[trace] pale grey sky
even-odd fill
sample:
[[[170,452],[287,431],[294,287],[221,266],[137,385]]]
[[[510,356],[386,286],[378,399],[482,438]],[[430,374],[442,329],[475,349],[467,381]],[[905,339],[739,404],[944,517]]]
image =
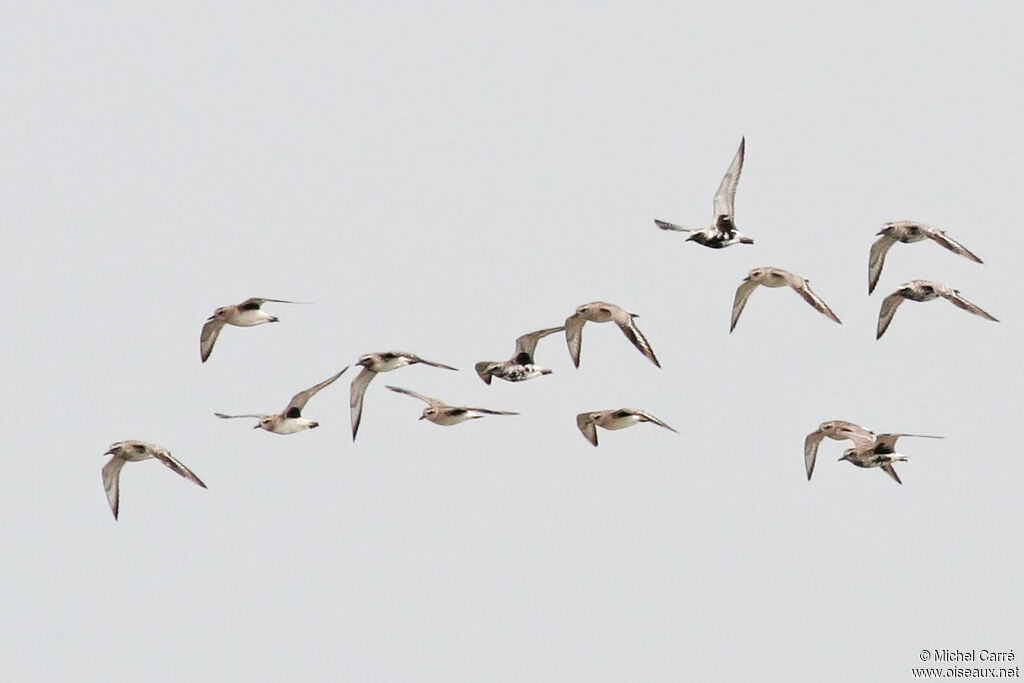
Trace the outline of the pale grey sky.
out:
[[[1019,6],[1008,3],[628,3],[132,3],[4,3],[0,32],[0,223],[3,227],[5,491],[1,498],[0,679],[14,681],[909,681],[922,648],[1023,650],[1021,461],[1016,445],[1023,331],[1019,300],[1022,62]],[[610,325],[587,325],[581,369],[575,370],[558,335],[540,342],[537,358],[555,374],[525,383],[483,385],[471,364],[508,355],[518,334],[561,323],[577,305],[598,298],[634,310],[664,369],[654,368]],[[267,412],[369,351],[395,348],[459,367],[459,374],[420,366],[381,376],[369,387],[358,444],[350,441],[347,374],[306,406],[321,428],[285,438],[214,418],[212,412]],[[803,436],[831,417],[881,430],[945,435],[944,441],[901,441],[903,485],[836,461],[845,445],[825,441],[812,483],[803,475]],[[711,219],[713,194],[743,134],[748,148],[736,202],[737,225],[757,243],[713,252],[653,227],[653,217],[701,226]],[[980,266],[931,244],[894,246],[874,296],[866,296],[867,251],[882,223],[904,217],[939,225],[986,261]],[[99,479],[108,444],[136,438],[164,445],[208,483],[206,492],[151,461],[124,468],[120,520],[113,521]],[[727,334],[733,292],[750,267],[777,265],[807,277],[844,322],[836,326],[784,290],[755,291],[734,334]],[[943,302],[904,305],[883,340],[873,340],[880,299],[912,277],[945,282],[1003,321],[991,324]],[[199,328],[214,308],[252,296],[314,301],[314,306],[267,305],[281,324],[224,331],[208,364],[199,363]],[[417,420],[422,404],[384,389],[391,383],[455,402],[523,412],[446,428]],[[650,410],[681,433],[640,425],[587,444],[574,425],[576,412],[628,406]]]

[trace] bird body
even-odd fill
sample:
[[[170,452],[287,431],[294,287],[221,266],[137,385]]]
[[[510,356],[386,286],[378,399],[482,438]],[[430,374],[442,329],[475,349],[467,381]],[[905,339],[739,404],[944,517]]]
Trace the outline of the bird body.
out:
[[[129,440],[113,443],[105,454],[113,456],[102,469],[103,484],[114,518],[118,519],[119,509],[119,479],[121,470],[126,462],[136,462],[151,459],[156,459],[173,471],[203,488],[208,488],[190,469],[173,457],[167,449],[158,445],[136,440]]]
[[[840,320],[825,302],[811,290],[808,280],[783,269],[771,267],[760,267],[752,269],[736,291],[733,306],[730,327],[730,333],[734,329],[749,297],[759,285],[774,288],[789,286],[816,310],[835,322],[841,324]]]
[[[974,304],[964,299],[956,289],[928,280],[917,279],[904,283],[894,292],[883,299],[880,309],[876,333],[876,339],[880,339],[890,324],[899,306],[905,301],[925,302],[940,298],[944,298],[959,308],[991,321],[998,322],[998,320]]]
[[[449,405],[439,399],[431,397],[406,389],[389,385],[387,388],[394,392],[401,393],[411,396],[427,403],[419,419],[425,419],[442,426],[449,426],[456,425],[471,419],[477,419],[489,415],[516,415],[520,413],[505,411],[499,411],[482,408]]]
[[[361,418],[365,393],[369,384],[376,375],[382,372],[387,372],[415,364],[424,364],[429,366],[457,371],[457,368],[427,360],[410,353],[397,351],[389,351],[365,354],[360,357],[357,364],[362,366],[362,370],[353,380],[350,386],[350,414],[352,426],[352,437],[354,442],[361,422]]]
[[[660,365],[649,343],[636,325],[634,319],[638,316],[616,305],[598,301],[594,301],[577,307],[576,312],[567,319],[564,326],[567,343],[574,365],[579,368],[583,326],[587,321],[600,323],[614,321],[629,341],[660,369]]]
[[[534,363],[533,355],[539,340],[549,335],[566,329],[564,325],[557,327],[547,328],[522,335],[516,339],[516,346],[514,355],[509,360],[501,361],[481,361],[476,363],[474,367],[478,375],[486,384],[490,384],[493,377],[512,382],[524,381],[552,373],[552,371]]]
[[[678,431],[645,411],[627,408],[613,410],[597,411],[579,413],[576,418],[578,428],[586,439],[594,446],[598,445],[596,426],[609,430],[620,430],[634,425],[641,422],[650,422],[674,432]]]
[[[977,263],[983,263],[981,259],[950,237],[942,230],[926,224],[907,220],[887,223],[877,234],[879,238],[872,246],[869,254],[868,275],[868,290],[871,294],[876,287],[888,251],[897,242],[909,244],[930,239],[952,252],[963,256]]]
[[[268,302],[297,304],[301,302],[253,297],[237,305],[224,306],[216,309],[203,326],[200,341],[201,361],[205,363],[211,354],[215,343],[221,331],[225,325],[244,327],[250,327],[272,322],[279,322],[278,318],[269,314],[262,310],[263,303]]]
[[[288,405],[281,413],[274,415],[252,414],[229,415],[221,413],[214,413],[218,417],[224,419],[245,418],[249,417],[257,418],[258,422],[253,428],[260,428],[276,434],[286,435],[318,427],[319,423],[302,416],[302,410],[310,399],[315,394],[338,379],[348,369],[347,365],[340,372],[308,389],[300,392],[293,396]]]

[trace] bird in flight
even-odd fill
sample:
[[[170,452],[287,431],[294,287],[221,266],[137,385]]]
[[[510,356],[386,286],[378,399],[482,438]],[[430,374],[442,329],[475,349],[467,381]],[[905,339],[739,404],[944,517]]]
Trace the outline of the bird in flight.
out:
[[[189,469],[183,464],[172,456],[168,450],[161,446],[137,440],[129,440],[113,443],[105,454],[113,456],[102,469],[103,484],[114,518],[118,519],[119,509],[119,479],[121,471],[125,463],[152,459],[156,459],[178,474],[205,489],[206,485]]]
[[[782,269],[769,267],[762,267],[752,269],[736,291],[732,312],[730,332],[735,328],[738,319],[746,304],[748,298],[758,285],[775,288],[788,285],[810,305],[827,317],[837,323],[842,323],[825,302],[811,290],[806,279]]]
[[[876,339],[880,339],[890,324],[899,306],[906,300],[921,302],[930,301],[941,297],[949,301],[959,308],[991,321],[998,322],[996,318],[962,297],[959,291],[947,286],[927,280],[917,279],[903,284],[894,292],[883,299],[880,310],[877,327]]]
[[[745,149],[745,137],[744,137],[714,197],[714,222],[704,229],[688,228],[657,219],[654,222],[660,229],[685,232],[689,233],[687,240],[715,249],[727,247],[737,243],[754,244],[754,240],[738,232],[734,220],[734,210],[735,194],[743,165]]]
[[[675,429],[647,412],[628,408],[624,408],[616,410],[597,411],[580,413],[576,417],[577,426],[585,438],[594,446],[598,446],[598,440],[596,427],[601,427],[608,430],[617,430],[627,428],[641,422],[649,422],[678,433]]]
[[[480,418],[486,415],[519,415],[515,412],[499,411],[482,408],[449,405],[439,399],[423,395],[407,389],[388,385],[387,388],[393,391],[411,396],[427,403],[419,419],[426,419],[438,425],[447,426],[455,425],[468,420]]]
[[[318,392],[338,379],[347,369],[348,369],[346,365],[340,372],[310,388],[296,394],[281,413],[275,415],[253,414],[229,415],[221,413],[214,413],[217,417],[225,419],[244,418],[256,418],[260,421],[252,428],[260,428],[273,433],[285,435],[304,430],[318,427],[320,423],[308,419],[302,416],[302,411],[308,401]]]
[[[658,367],[661,367],[649,343],[636,325],[634,319],[638,316],[616,305],[603,302],[595,301],[577,307],[575,313],[566,319],[564,327],[569,351],[575,366],[579,368],[583,326],[588,321],[601,323],[611,321],[616,323],[630,342]]]
[[[878,281],[887,253],[892,246],[898,242],[905,243],[912,243],[930,239],[952,252],[963,256],[977,263],[983,263],[981,259],[947,235],[944,231],[927,224],[904,220],[886,223],[877,235],[881,236],[872,246],[869,253],[868,276],[868,293],[872,293]]]
[[[566,326],[559,326],[535,331],[521,336],[516,339],[515,353],[509,360],[501,361],[480,361],[475,364],[476,373],[488,386],[495,377],[511,382],[517,382],[531,379],[548,374],[553,371],[535,364],[533,355],[539,340],[547,336],[564,330]]]
[[[458,371],[454,367],[426,360],[410,353],[393,351],[363,354],[356,364],[362,366],[362,370],[353,380],[350,386],[350,412],[352,427],[352,437],[354,442],[360,425],[365,393],[370,382],[378,373],[390,371],[413,364],[422,364],[434,367]]]
[[[215,343],[225,324],[243,327],[249,327],[271,322],[279,322],[278,317],[267,314],[261,307],[266,302],[297,304],[304,304],[309,302],[299,302],[255,297],[250,298],[238,305],[231,305],[217,308],[202,327],[200,343],[201,361],[205,363],[211,354]]]

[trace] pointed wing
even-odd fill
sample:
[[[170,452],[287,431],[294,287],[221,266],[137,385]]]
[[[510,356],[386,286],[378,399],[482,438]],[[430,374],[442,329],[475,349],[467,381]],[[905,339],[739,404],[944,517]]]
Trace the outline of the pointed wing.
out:
[[[677,231],[690,233],[694,231],[693,229],[687,228],[671,223],[659,220],[660,219],[654,219],[656,226],[663,230]]]
[[[421,363],[433,367],[458,371],[458,369],[454,367],[424,359],[413,354],[404,354],[409,358],[411,363]]]
[[[891,246],[897,242],[897,239],[887,234],[880,237],[872,246],[869,253],[868,276],[868,290],[870,295],[873,291],[879,278],[885,259],[887,253]]]
[[[181,476],[193,482],[203,488],[208,488],[193,472],[182,463],[172,456],[166,449],[160,448],[151,448],[149,451],[153,457],[172,470]]]
[[[338,379],[348,368],[348,365],[338,373],[318,384],[306,390],[297,393],[291,400],[282,414],[286,414],[293,409],[302,410],[310,398],[318,392]]]
[[[570,354],[575,367],[579,368],[581,347],[582,341],[582,330],[586,320],[581,316],[575,314],[567,318],[564,326],[567,343]]]
[[[464,409],[467,411],[471,411],[485,414],[494,415],[518,415],[521,414],[517,412],[501,411],[493,410],[489,409],[472,407],[465,407]]]
[[[807,435],[805,439],[804,449],[805,465],[808,481],[810,481],[814,469],[818,448],[825,435],[820,431],[816,431]]]
[[[877,327],[876,339],[880,339],[887,329],[897,309],[905,300],[899,290],[889,295],[883,300],[880,311]]]
[[[221,319],[214,318],[206,322],[202,327],[200,345],[201,361],[205,363],[209,357],[216,341],[225,323]]]
[[[658,367],[661,367],[649,343],[639,329],[635,324],[633,315],[624,311],[619,312],[617,311],[614,319],[622,331],[630,342]]]
[[[119,478],[120,472],[126,461],[118,456],[113,456],[102,469],[102,476],[104,488],[114,517],[118,519],[119,503]]]
[[[492,380],[490,369],[493,364],[491,361],[482,361],[476,363],[474,367],[478,375],[486,384],[490,385]]]
[[[991,321],[999,322],[998,320],[977,306],[968,301],[961,296],[957,290],[940,291],[941,296],[960,308]]]
[[[725,216],[732,217],[734,213],[734,199],[743,164],[745,151],[745,138],[744,136],[728,170],[722,180],[714,198],[714,205],[716,221],[720,217]]]
[[[941,230],[928,226],[919,226],[920,230],[935,242],[947,249],[957,254],[964,256],[977,263],[984,263],[981,259],[957,242],[948,236]]]
[[[434,407],[445,407],[448,405],[439,399],[420,394],[416,392],[403,388],[387,385],[387,388],[392,391],[408,395],[423,401]]]
[[[839,319],[825,302],[811,290],[807,281],[803,278],[791,275],[787,279],[791,288],[799,294],[807,303],[827,317],[837,323],[842,324]]]
[[[287,300],[281,300],[269,298],[251,297],[237,306],[240,308],[244,308],[255,304],[257,307],[262,306],[263,303],[268,302],[294,304],[303,304],[307,305],[313,302],[303,302]]]
[[[887,463],[880,466],[883,471],[895,480],[898,484],[902,484],[902,483],[891,463]]]
[[[893,454],[897,440],[901,437],[927,438],[938,439],[945,438],[940,436],[921,435],[901,433],[892,434],[887,433],[877,435],[873,451],[879,454]]]
[[[246,418],[254,418],[261,419],[268,416],[265,415],[251,414],[229,415],[217,412],[213,414],[218,417],[223,419]]]
[[[747,300],[760,283],[749,279],[745,279],[737,289],[735,295],[732,310],[730,329],[730,334],[736,326],[739,317],[746,304]]]
[[[354,442],[361,420],[361,416],[365,392],[370,382],[377,373],[364,367],[352,382],[350,386],[350,413],[352,428],[352,437]]]
[[[515,355],[522,353],[526,353],[532,357],[539,340],[551,334],[565,330],[567,326],[563,325],[558,327],[548,328],[532,332],[521,336],[516,339],[516,348]]]
[[[598,445],[596,426],[591,419],[590,413],[579,413],[576,418],[577,426],[585,438],[595,447]]]
[[[674,432],[678,433],[676,430],[664,422],[649,413],[645,411],[637,411],[637,414],[643,417],[645,421],[650,422]]]

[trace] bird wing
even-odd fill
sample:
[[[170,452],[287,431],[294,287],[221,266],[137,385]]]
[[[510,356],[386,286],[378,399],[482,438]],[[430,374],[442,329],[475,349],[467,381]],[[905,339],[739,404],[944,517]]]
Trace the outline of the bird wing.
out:
[[[223,419],[246,418],[255,418],[260,419],[270,416],[265,415],[253,414],[249,414],[229,415],[217,412],[213,414],[218,417]]]
[[[891,235],[885,234],[873,243],[869,253],[868,276],[868,289],[870,295],[873,291],[879,278],[888,251],[898,240]]]
[[[615,313],[613,318],[629,341],[659,368],[661,367],[649,343],[637,326],[634,321],[635,316],[619,308]]]
[[[408,395],[423,401],[434,407],[445,407],[448,405],[439,399],[420,394],[416,392],[403,388],[387,385],[387,389]]]
[[[310,398],[318,392],[338,379],[348,368],[348,365],[336,374],[306,390],[300,392],[293,396],[287,407],[282,414],[286,414],[293,409],[302,410]]]
[[[481,361],[476,363],[474,367],[478,375],[486,384],[490,385],[492,380],[492,376],[490,369],[493,364],[493,361]]]
[[[181,476],[204,488],[208,488],[190,469],[171,455],[166,449],[160,448],[152,448],[148,450],[152,456],[166,466]]]
[[[575,367],[579,368],[582,339],[582,330],[586,320],[581,316],[575,314],[567,318],[564,326],[567,343],[570,354]]]
[[[683,227],[678,225],[657,219],[654,219],[656,226],[663,230],[667,230],[685,232],[694,232],[694,229],[688,228]]]
[[[354,442],[360,423],[364,397],[367,388],[370,382],[377,373],[364,367],[360,373],[352,380],[350,387],[350,413],[352,428],[352,437]]]
[[[102,476],[104,488],[112,511],[116,520],[118,518],[119,502],[119,476],[122,468],[126,462],[122,457],[114,456],[106,464],[102,469]]]
[[[590,413],[579,413],[576,418],[577,426],[585,438],[595,447],[598,445],[598,441],[596,427],[590,416]]]
[[[516,339],[516,346],[515,355],[522,353],[526,353],[532,357],[540,339],[554,333],[562,331],[566,329],[565,325],[557,327],[547,328],[522,335]]]
[[[636,411],[636,415],[637,414],[642,417],[646,421],[650,422],[674,432],[679,433],[675,429],[656,417],[645,411]]]
[[[805,439],[804,449],[805,465],[808,482],[811,478],[815,464],[817,452],[820,444],[825,435],[819,430],[808,434]]]
[[[878,434],[875,440],[874,453],[887,454],[894,453],[895,445],[897,441],[900,437],[929,438],[938,439],[944,438],[940,436],[922,435],[899,433],[891,434],[889,433]]]
[[[309,304],[313,302],[305,302],[286,300],[281,300],[269,298],[253,297],[239,304],[239,308],[244,308],[254,304],[258,307],[267,302],[294,304]]]
[[[472,407],[464,407],[464,410],[493,415],[519,415],[520,413],[516,412],[504,411],[500,411],[482,408]]]
[[[213,318],[205,323],[202,327],[200,345],[201,357],[201,361],[205,363],[209,357],[216,341],[221,331],[225,324],[224,321],[217,318]]]
[[[940,291],[941,296],[960,308],[974,314],[984,318],[988,320],[998,322],[998,320],[977,306],[963,298],[957,290]]]
[[[881,305],[877,327],[876,339],[880,339],[887,329],[897,309],[905,300],[899,290],[885,297]]]
[[[745,306],[748,299],[754,290],[758,287],[759,283],[749,279],[745,279],[736,290],[731,316],[730,333],[732,332],[736,325],[739,317]]]
[[[898,484],[902,484],[902,483],[891,463],[887,463],[880,466],[883,471],[895,480]]]
[[[724,176],[714,197],[714,205],[716,221],[721,216],[733,216],[735,194],[743,165],[745,150],[745,137],[744,137],[727,171]]]
[[[811,290],[807,280],[801,277],[792,274],[788,274],[787,281],[790,287],[804,299],[809,304],[814,308],[830,319],[841,324],[839,319],[825,302]]]
[[[424,359],[413,354],[404,354],[409,358],[411,363],[421,363],[429,366],[457,371],[458,369],[454,367]]]
[[[974,254],[959,243],[951,238],[943,231],[933,227],[920,225],[919,230],[934,241],[945,248],[957,254],[964,256],[973,261],[979,263],[984,263],[981,259]]]

